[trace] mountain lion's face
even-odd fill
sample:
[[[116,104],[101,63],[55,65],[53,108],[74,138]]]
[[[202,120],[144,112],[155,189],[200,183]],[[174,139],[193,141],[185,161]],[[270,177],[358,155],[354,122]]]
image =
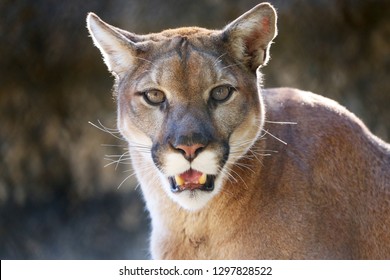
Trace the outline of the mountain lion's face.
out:
[[[233,162],[246,151],[258,134],[261,114],[259,99],[256,88],[256,78],[254,74],[249,75],[223,53],[204,49],[199,41],[179,37],[157,46],[165,51],[156,55],[146,56],[141,65],[129,74],[119,87],[119,128],[132,145],[147,145],[150,150],[150,156],[158,170],[165,189],[171,197],[185,208],[197,208],[202,206],[220,189],[221,183],[228,175],[228,163]]]
[[[117,76],[118,124],[120,130],[129,143],[134,165],[149,162],[150,166],[142,172],[157,172],[165,192],[182,207],[191,210],[199,210],[216,194],[221,190],[224,181],[229,179],[230,166],[246,153],[260,133],[263,121],[263,110],[256,77],[255,69],[266,61],[267,57],[269,39],[257,50],[251,50],[247,43],[258,39],[251,33],[243,34],[237,23],[221,31],[213,31],[197,28],[186,28],[166,31],[161,33],[141,36],[126,32],[104,24],[96,16],[92,16],[89,26],[95,42],[102,51],[109,69]],[[262,21],[269,29],[272,24],[263,19]],[[242,35],[232,43],[232,37]],[[241,48],[238,43],[244,44]],[[274,33],[269,38],[273,39]]]

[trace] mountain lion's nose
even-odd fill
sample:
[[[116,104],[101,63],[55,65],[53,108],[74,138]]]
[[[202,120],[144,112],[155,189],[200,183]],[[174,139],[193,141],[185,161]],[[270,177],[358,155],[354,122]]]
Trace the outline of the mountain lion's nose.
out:
[[[197,155],[202,151],[205,146],[206,145],[198,144],[194,144],[189,146],[187,145],[179,145],[175,147],[175,149],[181,152],[185,158],[189,161],[191,161],[196,158]]]

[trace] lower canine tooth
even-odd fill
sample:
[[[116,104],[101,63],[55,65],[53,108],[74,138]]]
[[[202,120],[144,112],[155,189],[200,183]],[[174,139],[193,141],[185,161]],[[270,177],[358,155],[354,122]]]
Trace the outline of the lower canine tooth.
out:
[[[176,175],[175,178],[176,184],[180,186],[184,185],[184,180],[178,175]]]
[[[203,184],[202,185],[206,183],[207,177],[207,176],[204,172],[201,177],[199,179],[199,184]]]

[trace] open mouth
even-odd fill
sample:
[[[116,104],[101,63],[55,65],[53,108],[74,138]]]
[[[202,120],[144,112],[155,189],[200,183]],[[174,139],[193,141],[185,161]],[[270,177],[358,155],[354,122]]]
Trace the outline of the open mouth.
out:
[[[187,190],[193,191],[196,190],[209,191],[207,192],[213,191],[214,187],[215,176],[206,174],[193,169],[190,169],[185,172],[181,174],[177,175],[173,177],[169,177],[169,181],[171,186],[171,191],[175,193],[180,192]]]

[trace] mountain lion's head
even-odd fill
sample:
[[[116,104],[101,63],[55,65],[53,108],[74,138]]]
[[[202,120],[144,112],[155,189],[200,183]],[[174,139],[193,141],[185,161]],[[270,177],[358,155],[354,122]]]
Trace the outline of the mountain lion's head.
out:
[[[274,9],[266,3],[257,6],[234,21],[221,30],[210,30],[198,28],[184,28],[169,30],[154,34],[139,35],[116,28],[105,23],[92,13],[88,17],[88,27],[95,44],[100,50],[109,69],[116,77],[116,89],[118,109],[118,125],[119,129],[128,142],[134,166],[138,173],[149,173],[151,178],[157,173],[161,184],[149,180],[147,188],[162,187],[171,198],[184,208],[191,210],[198,210],[220,191],[225,180],[234,180],[234,174],[230,174],[232,165],[247,152],[259,136],[264,120],[264,111],[260,92],[261,75],[258,69],[268,61],[270,43],[276,35],[276,15]]]

